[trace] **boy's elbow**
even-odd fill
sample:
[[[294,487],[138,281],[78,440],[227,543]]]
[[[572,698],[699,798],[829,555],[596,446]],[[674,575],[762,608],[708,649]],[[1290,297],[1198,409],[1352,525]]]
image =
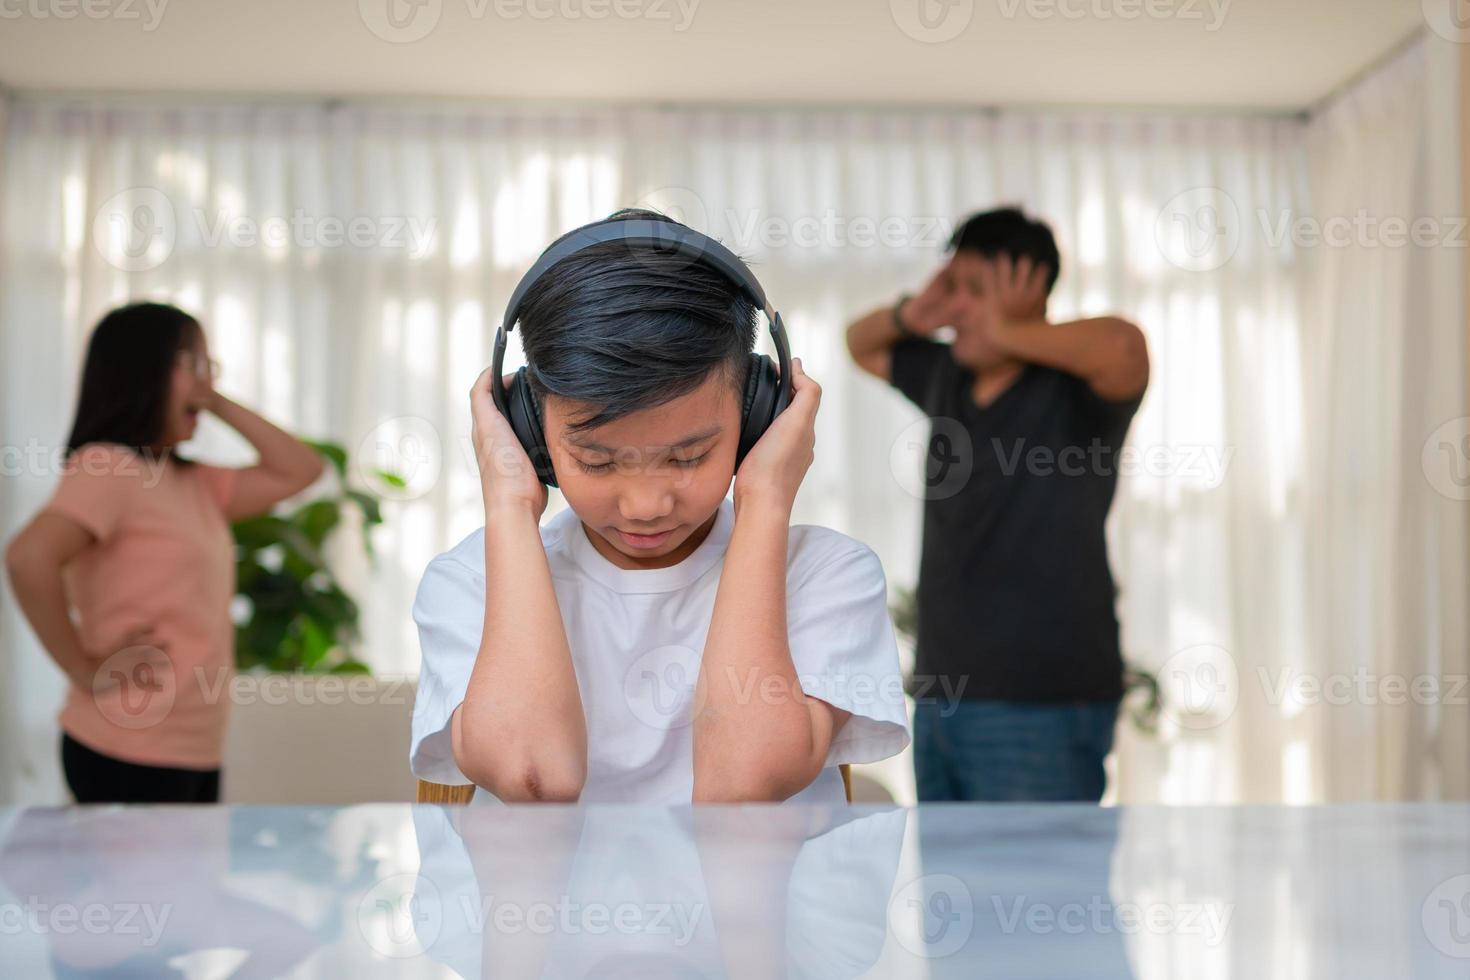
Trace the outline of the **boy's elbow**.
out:
[[[815,773],[808,778],[798,776],[757,773],[744,778],[706,782],[696,781],[691,802],[705,804],[781,803],[797,794],[815,779]]]
[[[759,779],[735,779],[703,780],[695,778],[691,801],[696,804],[730,804],[779,802],[787,797],[775,794],[771,781]]]
[[[523,802],[572,803],[579,799],[585,784],[586,769],[570,760],[555,763],[522,755],[512,758],[504,751],[487,754],[471,751],[457,752],[457,764],[468,779],[492,793],[496,798],[506,803]]]
[[[579,800],[584,784],[583,778],[564,770],[533,765],[524,765],[499,774],[491,788],[491,792],[503,802],[575,803]]]
[[[811,784],[821,772],[821,765],[809,765],[806,760],[790,760],[782,765],[759,764],[743,767],[737,771],[722,771],[717,774],[696,765],[692,800],[696,803],[746,803],[781,802],[797,794]]]
[[[580,797],[584,784],[584,778],[573,772],[554,767],[526,764],[509,767],[503,766],[487,766],[461,762],[461,769],[466,777],[505,803],[535,802],[556,803],[576,803]]]
[[[750,737],[733,733],[723,735],[709,728],[695,730],[693,803],[781,802],[804,790],[817,779],[825,765],[831,738],[813,726],[811,712],[801,712],[778,718],[766,719],[761,728],[764,737],[760,746],[752,746]]]
[[[586,774],[586,765],[573,757],[562,759],[528,759],[512,769],[510,783],[506,790],[520,800],[527,802],[569,803],[577,802],[585,786]]]

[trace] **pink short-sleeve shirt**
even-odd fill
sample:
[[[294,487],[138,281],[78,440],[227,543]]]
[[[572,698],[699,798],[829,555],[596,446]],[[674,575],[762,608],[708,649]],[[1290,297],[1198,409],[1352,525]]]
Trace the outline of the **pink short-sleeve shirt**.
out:
[[[112,682],[99,691],[71,687],[59,718],[63,731],[93,750],[137,764],[208,770],[220,766],[234,669],[234,632],[229,609],[235,589],[234,543],[225,512],[239,470],[143,458],[122,445],[89,444],[69,458],[61,482],[45,509],[79,523],[96,535],[97,543],[80,554],[64,571],[69,602],[77,614],[82,646],[100,663],[107,660]],[[161,676],[118,653],[144,629],[150,629],[172,668]]]

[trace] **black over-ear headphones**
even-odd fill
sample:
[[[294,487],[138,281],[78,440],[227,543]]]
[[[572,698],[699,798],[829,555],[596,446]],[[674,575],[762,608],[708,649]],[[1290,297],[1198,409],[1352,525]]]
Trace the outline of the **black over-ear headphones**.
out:
[[[607,219],[577,228],[556,240],[544,251],[513,292],[495,342],[491,390],[497,409],[507,418],[544,484],[558,486],[545,440],[543,422],[524,367],[518,370],[507,392],[501,382],[503,361],[508,335],[518,320],[523,299],[537,279],[562,260],[593,245],[621,241],[632,247],[668,250],[709,267],[736,284],[753,305],[764,312],[779,360],[779,371],[768,355],[748,354],[736,467],[791,399],[791,372],[789,347],[781,317],[768,303],[765,292],[747,266],[730,250],[711,238],[676,222],[648,219]]]

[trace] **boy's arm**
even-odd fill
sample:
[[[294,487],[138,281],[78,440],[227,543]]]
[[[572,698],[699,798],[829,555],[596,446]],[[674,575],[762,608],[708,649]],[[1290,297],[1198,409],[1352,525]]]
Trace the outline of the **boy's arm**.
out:
[[[475,431],[474,438],[485,505],[485,617],[481,644],[462,704],[452,713],[451,736],[456,763],[465,775],[504,802],[537,801],[575,802],[585,783],[587,764],[586,721],[567,640],[539,530],[539,520],[546,504],[546,493],[508,423],[492,404],[489,371],[482,374],[471,393]]]
[[[821,390],[793,361],[793,400],[747,455],[737,476],[734,498],[736,521],[726,553],[695,693],[693,802],[780,801],[802,790],[819,775],[833,739],[850,714],[804,693],[796,673],[787,636],[786,581],[789,522],[795,493],[813,457],[814,421]]]
[[[792,658],[786,631],[786,582],[789,512],[757,498],[743,500],[736,492],[736,522],[726,554],[696,691],[694,730],[694,802],[782,801],[808,786],[820,772],[832,742],[849,713],[803,693]]]

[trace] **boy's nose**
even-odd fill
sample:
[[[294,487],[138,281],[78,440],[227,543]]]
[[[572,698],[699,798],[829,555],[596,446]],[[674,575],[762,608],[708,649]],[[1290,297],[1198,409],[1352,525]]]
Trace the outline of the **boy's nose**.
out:
[[[657,481],[636,481],[642,485],[627,487],[618,500],[621,517],[631,525],[625,529],[638,534],[640,527],[656,530],[662,529],[659,524],[673,511],[674,498],[670,488]]]

